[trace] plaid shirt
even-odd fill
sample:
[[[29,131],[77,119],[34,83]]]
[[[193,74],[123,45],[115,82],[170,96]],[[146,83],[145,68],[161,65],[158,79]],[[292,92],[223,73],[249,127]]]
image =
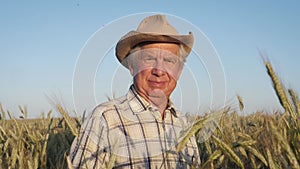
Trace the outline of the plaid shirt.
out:
[[[80,131],[79,137],[75,138],[70,151],[70,155],[73,168],[106,168],[112,164],[114,168],[161,168],[165,169],[174,168],[190,168],[191,165],[199,164],[200,160],[195,138],[191,138],[182,151],[178,153],[175,151],[178,140],[182,134],[183,127],[187,123],[179,115],[171,103],[166,110],[164,119],[162,119],[160,112],[154,107],[140,96],[137,93],[132,85],[126,96],[101,104],[95,108],[92,114],[85,121]]]

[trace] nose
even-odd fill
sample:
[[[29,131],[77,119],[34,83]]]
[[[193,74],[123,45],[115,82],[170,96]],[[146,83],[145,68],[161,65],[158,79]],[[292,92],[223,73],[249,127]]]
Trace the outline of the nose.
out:
[[[152,74],[156,76],[163,76],[166,72],[166,70],[165,69],[162,61],[158,60],[154,66],[152,70]]]

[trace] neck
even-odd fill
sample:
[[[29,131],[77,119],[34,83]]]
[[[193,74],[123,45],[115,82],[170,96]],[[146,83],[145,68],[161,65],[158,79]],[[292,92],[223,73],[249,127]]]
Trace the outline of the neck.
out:
[[[168,105],[169,100],[169,96],[167,96],[160,90],[154,90],[150,93],[142,92],[137,88],[135,88],[136,90],[139,94],[142,97],[151,104],[157,108],[162,116],[163,117],[165,111]]]
[[[148,101],[156,107],[157,107],[162,117],[163,117],[163,116],[168,104],[168,98],[167,100],[164,96],[163,98],[159,97],[152,97],[150,96]]]

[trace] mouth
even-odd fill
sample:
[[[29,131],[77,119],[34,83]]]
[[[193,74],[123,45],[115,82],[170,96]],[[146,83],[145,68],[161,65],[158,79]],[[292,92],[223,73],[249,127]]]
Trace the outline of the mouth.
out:
[[[148,82],[150,85],[151,86],[158,88],[160,88],[165,87],[165,86],[167,82],[163,81],[155,81],[149,80]]]

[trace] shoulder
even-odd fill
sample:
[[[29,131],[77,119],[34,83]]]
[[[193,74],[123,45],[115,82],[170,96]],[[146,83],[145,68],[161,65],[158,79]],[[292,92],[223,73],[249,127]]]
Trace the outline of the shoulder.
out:
[[[114,117],[116,117],[117,113],[119,113],[117,110],[124,105],[125,102],[126,104],[126,98],[127,97],[123,96],[122,97],[110,100],[109,100],[98,105],[93,109],[85,119],[85,123],[87,123],[96,119],[97,120],[106,121],[105,119],[109,117],[109,118]]]
[[[116,99],[113,99],[106,102],[100,104],[95,107],[92,112],[92,116],[96,117],[100,117],[107,114],[108,113],[115,112],[117,108],[123,105],[126,101],[126,97],[124,96],[121,97]]]
[[[84,121],[81,127],[81,131],[83,131],[89,128],[93,130],[95,130],[100,127],[100,128],[107,127],[114,121],[115,121],[118,116],[119,112],[118,113],[117,108],[123,101],[124,103],[124,97],[119,97],[121,98],[114,99],[100,104],[95,107],[88,115],[84,120]]]

